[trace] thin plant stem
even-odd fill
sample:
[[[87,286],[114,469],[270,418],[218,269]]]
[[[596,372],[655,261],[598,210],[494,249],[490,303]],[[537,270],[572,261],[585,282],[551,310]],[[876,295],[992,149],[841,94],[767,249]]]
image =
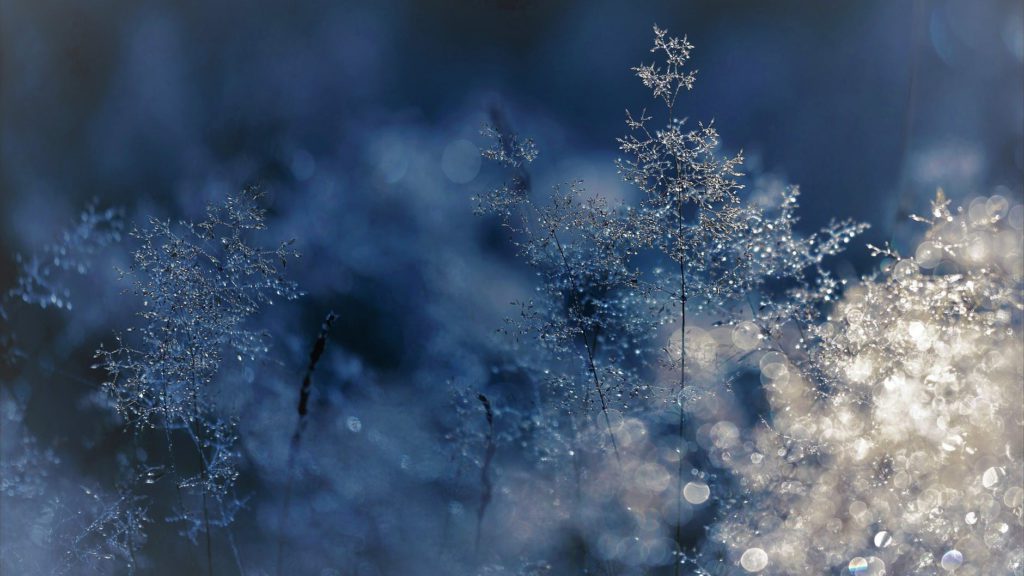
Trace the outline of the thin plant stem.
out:
[[[284,574],[284,560],[285,536],[295,474],[297,456],[300,450],[302,437],[307,424],[308,406],[308,401],[311,390],[313,373],[325,349],[327,338],[332,324],[337,317],[333,312],[329,312],[322,323],[321,328],[310,354],[309,359],[300,390],[300,395],[297,407],[298,415],[298,421],[290,442],[287,466],[288,476],[280,516],[277,552],[276,573],[280,576]]]

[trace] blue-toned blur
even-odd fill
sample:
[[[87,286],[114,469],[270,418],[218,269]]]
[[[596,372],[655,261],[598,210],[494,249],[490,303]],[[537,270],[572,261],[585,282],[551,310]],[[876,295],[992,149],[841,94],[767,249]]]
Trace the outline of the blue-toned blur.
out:
[[[564,2],[548,0],[214,2],[4,0],[0,2],[0,572],[7,574],[454,576],[798,574],[1024,574],[1024,414],[1021,321],[1024,256],[1024,4],[1010,0]]]

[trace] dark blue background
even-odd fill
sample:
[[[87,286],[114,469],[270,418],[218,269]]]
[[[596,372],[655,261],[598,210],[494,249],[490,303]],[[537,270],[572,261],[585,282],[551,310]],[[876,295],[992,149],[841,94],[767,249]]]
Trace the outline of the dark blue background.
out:
[[[897,196],[906,189],[916,195],[907,204],[919,208],[919,196],[942,184],[953,197],[986,192],[1000,183],[1020,194],[1022,159],[1021,6],[1013,2],[900,1],[856,2],[554,2],[499,0],[348,3],[328,2],[4,2],[2,23],[2,200],[7,214],[33,194],[100,198],[115,202],[168,198],[187,181],[203,181],[227,164],[242,163],[238,178],[265,178],[292,146],[300,147],[319,157],[351,156],[369,131],[400,117],[455,131],[484,94],[520,105],[526,113],[551,118],[563,132],[567,149],[614,153],[614,138],[622,132],[622,110],[647,105],[649,98],[627,70],[646,56],[652,22],[689,37],[696,47],[692,64],[700,71],[696,90],[685,101],[685,113],[695,119],[716,119],[727,146],[757,154],[765,167],[804,187],[804,216],[813,225],[835,216],[854,217],[886,228]],[[942,166],[926,175],[915,174],[915,161],[927,154],[939,155]],[[966,154],[977,160],[969,167],[950,167]],[[551,152],[553,142],[540,141],[543,150]]]
[[[374,530],[394,513],[395,541],[428,558],[438,551],[408,539],[435,530],[449,499],[475,503],[475,483],[461,493],[438,479],[451,477],[449,448],[435,433],[454,428],[449,381],[490,393],[499,407],[515,403],[515,378],[495,369],[511,355],[489,340],[516,298],[531,292],[533,276],[514,256],[493,221],[473,216],[471,197],[499,179],[488,168],[465,184],[446,178],[441,164],[447,146],[460,138],[482,143],[477,132],[490,107],[497,106],[541,148],[534,174],[539,185],[583,177],[587,186],[614,196],[628,196],[613,167],[625,111],[655,104],[628,68],[651,60],[652,23],[690,38],[698,81],[681,108],[692,121],[715,120],[728,150],[744,150],[751,174],[780,178],[802,186],[802,229],[810,232],[834,218],[853,218],[873,225],[863,241],[908,247],[920,227],[902,224],[941,187],[958,203],[995,192],[1020,203],[1024,178],[1024,9],[1019,2],[949,0],[644,2],[513,0],[334,2],[203,2],[0,0],[0,289],[14,284],[15,253],[39,251],[93,197],[104,206],[122,206],[135,223],[151,215],[195,218],[207,202],[254,181],[263,185],[271,213],[269,240],[295,237],[303,258],[287,270],[308,296],[270,310],[257,321],[274,335],[279,368],[260,372],[255,385],[238,393],[244,458],[241,491],[252,498],[237,527],[240,545],[251,564],[270,565],[266,534],[274,534],[284,445],[291,430],[296,387],[315,329],[328,309],[340,314],[314,394],[310,445],[322,449],[323,482],[305,492],[316,507],[329,503],[332,514],[316,515],[296,573],[314,573],[354,533],[374,544]],[[72,281],[75,314],[25,312],[13,320],[30,366],[11,378],[27,401],[26,427],[45,444],[60,443],[70,483],[113,485],[115,458],[127,442],[108,412],[91,399],[103,375],[89,369],[97,344],[133,322],[138,304],[112,270],[128,262],[129,241],[100,256],[90,276]],[[147,554],[171,573],[194,549],[157,526]],[[836,265],[843,274],[868,273],[876,264],[860,241]],[[394,558],[395,542],[364,552],[364,557]],[[360,418],[361,432],[345,432],[351,417]],[[62,366],[59,377],[39,366]]]

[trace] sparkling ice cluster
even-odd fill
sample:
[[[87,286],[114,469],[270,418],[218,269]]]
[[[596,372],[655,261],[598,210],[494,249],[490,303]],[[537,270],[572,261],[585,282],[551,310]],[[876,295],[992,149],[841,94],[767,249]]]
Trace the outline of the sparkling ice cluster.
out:
[[[716,446],[720,459],[739,480],[739,492],[711,530],[711,544],[747,573],[818,574],[824,567],[841,568],[852,574],[930,574],[954,572],[958,575],[1024,574],[1024,405],[1021,400],[1024,359],[1020,329],[1023,268],[1021,206],[1011,207],[1002,196],[976,199],[968,209],[953,213],[940,192],[927,219],[928,231],[912,257],[902,257],[889,247],[873,249],[886,258],[881,272],[855,286],[808,335],[809,351],[803,356],[783,355],[765,339],[757,354],[772,421]]]

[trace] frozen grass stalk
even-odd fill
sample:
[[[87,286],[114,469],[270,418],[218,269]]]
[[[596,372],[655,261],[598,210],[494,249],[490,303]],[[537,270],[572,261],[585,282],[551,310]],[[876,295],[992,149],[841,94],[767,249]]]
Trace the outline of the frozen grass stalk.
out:
[[[478,509],[475,545],[476,554],[479,555],[482,533],[483,519],[492,497],[493,487],[491,476],[491,464],[496,451],[496,446],[494,442],[494,416],[490,400],[483,394],[479,394],[478,399],[484,408],[487,425],[487,430],[485,434],[485,453],[481,469],[481,501]]]
[[[329,332],[333,323],[337,317],[333,311],[327,314],[321,326],[319,333],[309,356],[309,360],[301,385],[299,399],[297,406],[298,418],[295,430],[291,438],[286,469],[288,475],[279,524],[279,531],[277,557],[277,572],[279,576],[284,574],[284,559],[285,537],[294,481],[296,473],[296,460],[301,447],[302,438],[307,424],[308,402],[311,391],[313,373],[324,352]]]

